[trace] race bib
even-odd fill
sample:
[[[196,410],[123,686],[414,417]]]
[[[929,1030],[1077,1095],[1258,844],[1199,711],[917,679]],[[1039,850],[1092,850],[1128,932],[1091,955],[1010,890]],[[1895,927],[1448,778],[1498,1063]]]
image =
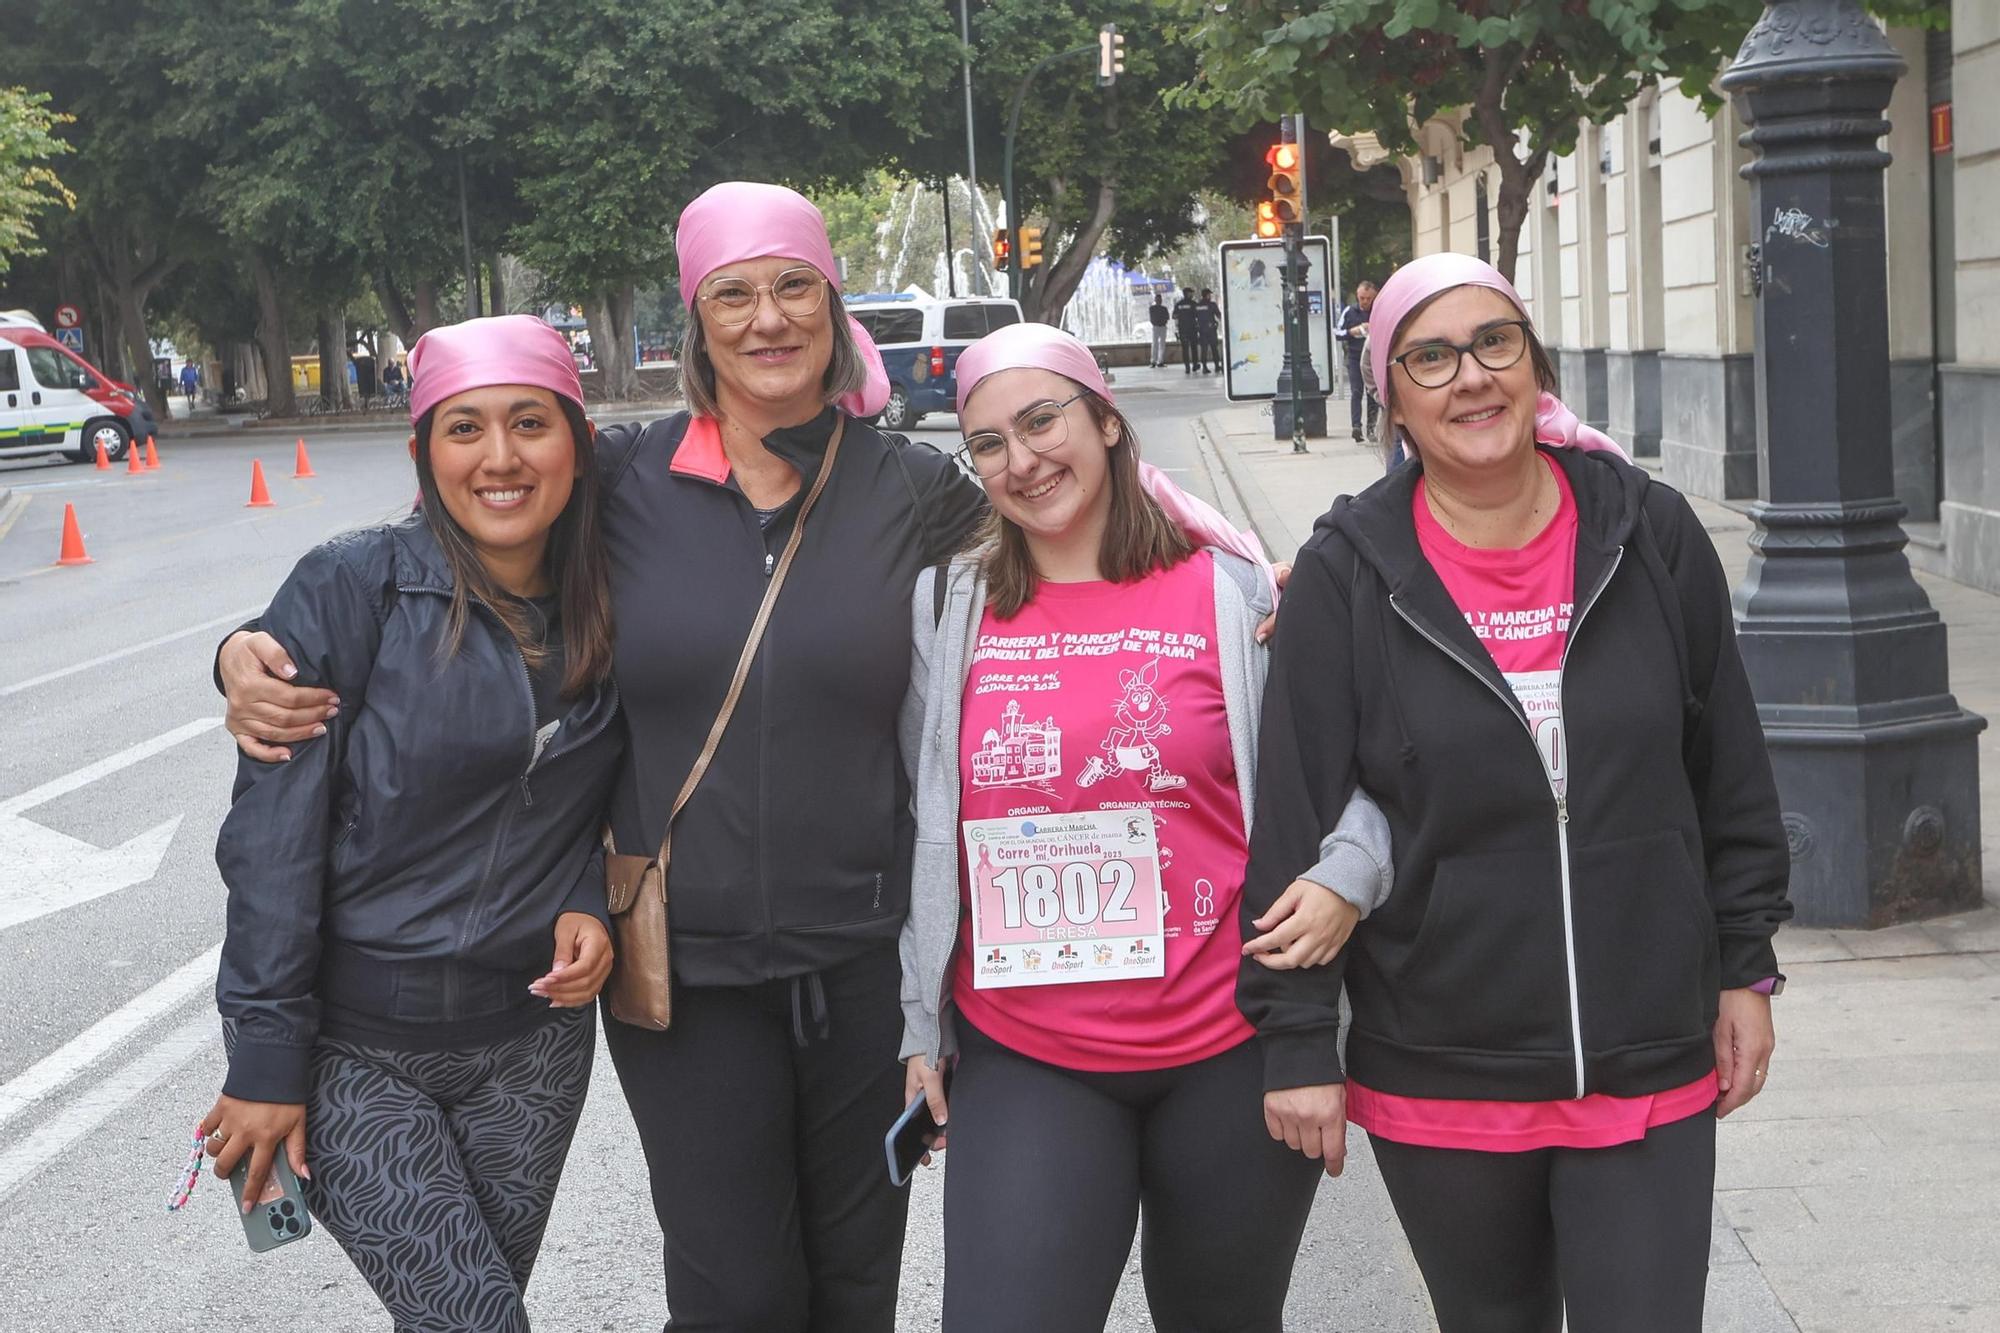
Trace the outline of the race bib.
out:
[[[1145,811],[1113,809],[1065,814],[964,821],[963,834],[970,875],[976,990],[1164,976],[1163,900],[1153,818]]]

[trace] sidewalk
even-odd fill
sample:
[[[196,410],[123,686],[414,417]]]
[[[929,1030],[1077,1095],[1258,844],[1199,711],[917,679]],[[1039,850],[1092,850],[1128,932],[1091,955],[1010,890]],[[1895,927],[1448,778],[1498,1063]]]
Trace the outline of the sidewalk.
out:
[[[1707,1328],[1715,1333],[1921,1333],[2000,1329],[2000,1087],[2000,775],[2000,739],[1990,727],[1980,740],[1987,905],[1978,911],[1878,932],[1784,929],[1777,949],[1790,983],[1777,1008],[1780,1044],[1768,1090],[1720,1126]],[[1289,556],[1338,494],[1359,492],[1382,474],[1378,454],[1345,436],[1311,441],[1304,456],[1272,437],[1269,413],[1258,406],[1231,406],[1196,419],[1195,428],[1273,555]],[[1948,624],[1952,686],[1963,707],[2000,719],[2000,597],[1920,573],[1917,578]],[[1693,499],[1733,584],[1747,567],[1749,520],[1724,505]]]

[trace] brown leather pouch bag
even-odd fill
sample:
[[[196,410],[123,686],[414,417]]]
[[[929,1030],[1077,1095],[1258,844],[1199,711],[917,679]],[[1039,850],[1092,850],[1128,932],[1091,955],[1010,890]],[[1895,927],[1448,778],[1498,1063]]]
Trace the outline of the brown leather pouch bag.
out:
[[[667,886],[673,824],[709,767],[736,706],[780,592],[803,537],[806,520],[827,483],[847,420],[839,415],[821,465],[773,573],[738,660],[732,681],[699,755],[670,809],[659,852],[652,858],[617,853],[608,827],[605,832],[607,900],[612,923],[614,962],[605,990],[611,1014],[621,1022],[653,1030],[665,1030],[671,1022],[672,1003]]]

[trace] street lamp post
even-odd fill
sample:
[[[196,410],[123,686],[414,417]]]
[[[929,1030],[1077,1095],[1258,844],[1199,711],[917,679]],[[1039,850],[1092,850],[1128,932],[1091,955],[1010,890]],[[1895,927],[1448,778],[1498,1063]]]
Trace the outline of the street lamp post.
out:
[[[1753,508],[1750,572],[1735,598],[1739,641],[1773,759],[1792,859],[1791,895],[1802,925],[1874,926],[1976,905],[1982,896],[1977,738],[1986,721],[1960,707],[1949,690],[1945,626],[1910,572],[1890,456],[1884,193],[1886,106],[1906,64],[1856,0],[1772,0],[1720,83],[1744,109],[1754,221],[1763,229],[1754,257],[1760,498]]]

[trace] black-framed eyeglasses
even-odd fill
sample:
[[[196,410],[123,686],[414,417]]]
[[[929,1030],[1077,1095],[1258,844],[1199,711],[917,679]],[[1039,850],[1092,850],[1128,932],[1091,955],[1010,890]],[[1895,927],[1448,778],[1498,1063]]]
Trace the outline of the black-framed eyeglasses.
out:
[[[1009,466],[1008,435],[1017,440],[1032,453],[1045,454],[1061,446],[1067,439],[1067,407],[1087,395],[1089,390],[1081,391],[1060,402],[1049,400],[1036,403],[1016,415],[1011,425],[1003,432],[982,432],[966,437],[959,453],[978,476],[988,478],[1000,475]]]
[[[712,318],[720,325],[733,327],[753,320],[764,293],[769,292],[775,305],[787,317],[797,319],[812,315],[825,301],[829,284],[818,270],[808,265],[785,269],[769,284],[754,284],[741,277],[726,274],[712,277],[704,285],[698,298],[707,305]]]
[[[1462,345],[1441,341],[1422,343],[1391,359],[1392,364],[1400,365],[1413,383],[1423,388],[1441,388],[1452,382],[1460,372],[1463,355],[1470,354],[1488,371],[1504,371],[1518,363],[1527,350],[1529,324],[1525,319],[1493,324],[1479,332],[1471,342]]]

